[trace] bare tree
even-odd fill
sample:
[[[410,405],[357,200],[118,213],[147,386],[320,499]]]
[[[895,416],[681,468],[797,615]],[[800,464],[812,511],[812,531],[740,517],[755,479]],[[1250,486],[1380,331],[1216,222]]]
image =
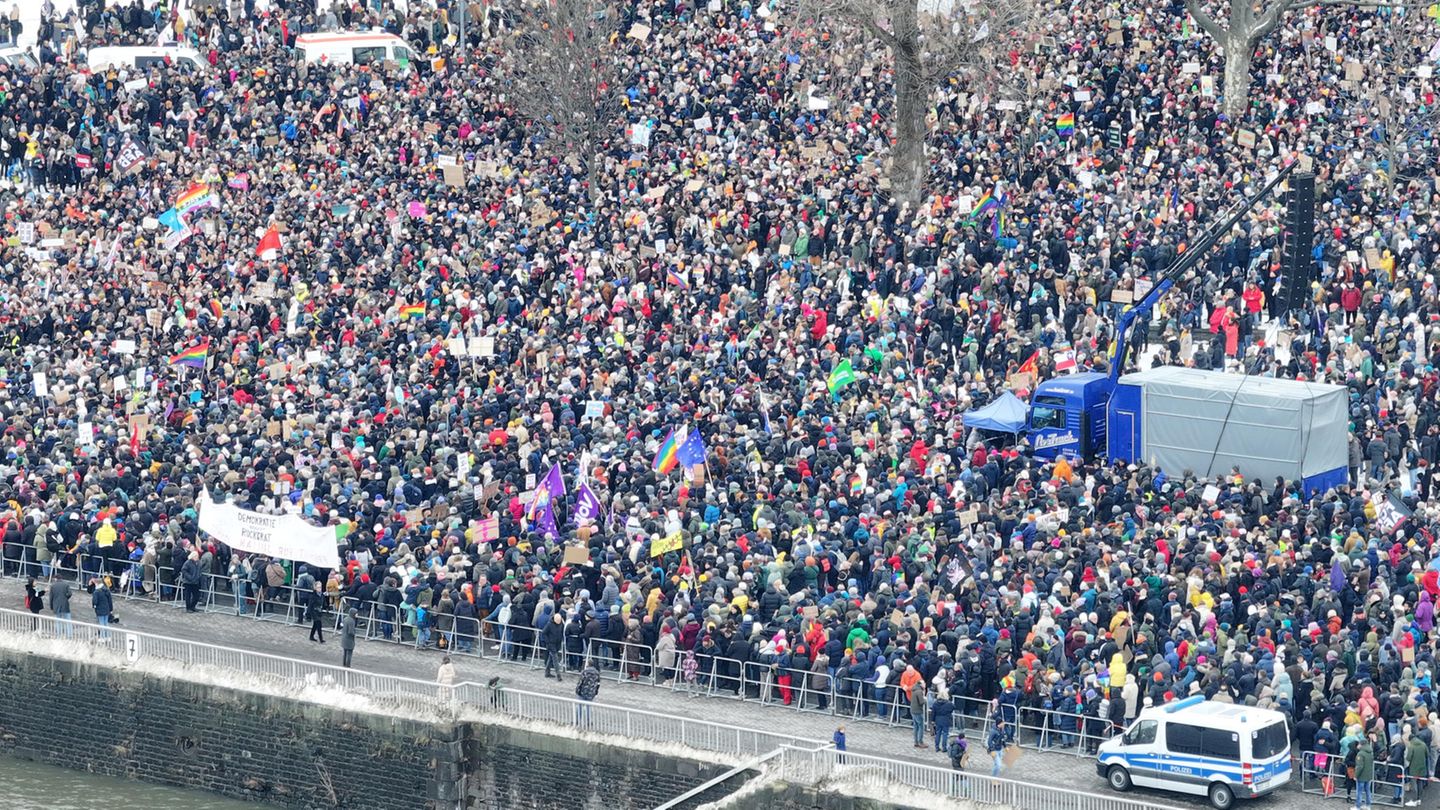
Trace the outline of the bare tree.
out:
[[[978,89],[991,89],[1006,76],[1008,46],[1025,36],[1038,14],[1035,0],[974,0],[957,3],[952,0],[802,0],[802,9],[823,20],[843,21],[856,26],[888,51],[893,61],[893,137],[891,183],[896,198],[914,203],[922,197],[929,167],[925,152],[932,95],[940,80],[958,73]]]
[[[1335,112],[1343,116],[1348,126],[1367,129],[1368,137],[1359,140],[1377,168],[1373,175],[1390,191],[1398,178],[1413,177],[1418,167],[1433,165],[1437,157],[1433,140],[1427,136],[1440,124],[1440,105],[1423,103],[1430,83],[1420,72],[1434,70],[1425,60],[1436,36],[1436,27],[1424,13],[1414,9],[1397,9],[1376,16],[1366,25],[1350,28],[1357,49],[1367,55],[1364,61],[1346,61],[1341,68],[1346,72]]]
[[[1186,0],[1186,10],[1196,22],[1223,50],[1226,61],[1222,89],[1222,109],[1233,121],[1242,115],[1247,105],[1251,80],[1251,67],[1257,45],[1283,22],[1288,12],[1314,6],[1343,6],[1363,8],[1425,7],[1401,2],[1394,5],[1366,0],[1228,0],[1224,26],[1197,0]]]
[[[521,9],[521,24],[501,65],[514,109],[544,132],[555,155],[577,162],[588,178],[592,199],[600,193],[600,154],[607,140],[618,130],[621,110],[621,62],[613,42],[618,32],[619,20],[615,9],[603,0],[539,0]]]

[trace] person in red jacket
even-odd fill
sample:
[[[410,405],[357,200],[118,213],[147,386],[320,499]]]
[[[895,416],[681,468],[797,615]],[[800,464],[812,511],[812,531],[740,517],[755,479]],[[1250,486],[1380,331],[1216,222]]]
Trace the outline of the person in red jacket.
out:
[[[1342,290],[1340,296],[1341,307],[1345,314],[1344,316],[1346,324],[1353,324],[1362,300],[1362,295],[1360,289],[1350,282]]]

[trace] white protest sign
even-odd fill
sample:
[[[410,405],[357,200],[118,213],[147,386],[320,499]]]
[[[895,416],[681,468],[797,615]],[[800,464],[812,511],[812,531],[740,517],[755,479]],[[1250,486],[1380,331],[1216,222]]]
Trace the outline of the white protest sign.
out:
[[[33,377],[34,392],[36,397],[45,398],[49,396],[48,381],[47,375],[43,372],[34,372]]]
[[[1217,500],[1220,493],[1219,487],[1215,484],[1211,484],[1206,486],[1202,493],[1202,499],[1207,503],[1214,504]]]
[[[585,420],[595,419],[603,417],[605,408],[605,402],[598,400],[589,400],[586,404],[584,415]]]
[[[199,528],[230,546],[244,551],[263,554],[275,558],[305,562],[325,568],[339,568],[335,528],[314,526],[295,515],[267,515],[243,510],[231,504],[217,504],[204,492],[199,500]]]
[[[130,339],[117,339],[113,346],[113,351],[118,354],[134,354],[137,349],[137,345],[135,341]]]

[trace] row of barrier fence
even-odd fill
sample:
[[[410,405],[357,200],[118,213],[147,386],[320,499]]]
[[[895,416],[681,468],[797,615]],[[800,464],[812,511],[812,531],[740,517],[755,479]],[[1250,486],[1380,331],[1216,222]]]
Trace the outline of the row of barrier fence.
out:
[[[823,714],[851,721],[909,726],[909,704],[899,685],[876,686],[873,682],[837,677],[835,669],[784,669],[759,660],[741,661],[721,655],[698,654],[693,681],[685,676],[685,651],[677,649],[669,666],[661,666],[651,646],[618,640],[567,637],[551,662],[538,640],[540,628],[500,624],[483,617],[473,619],[474,633],[454,630],[468,621],[448,615],[449,630],[416,628],[412,611],[371,602],[357,603],[345,596],[334,598],[321,593],[321,624],[327,632],[334,630],[347,610],[357,608],[359,631],[366,640],[440,649],[457,656],[472,656],[536,670],[552,667],[574,677],[587,662],[595,662],[605,680],[633,683],[689,696],[755,702],[798,712]],[[1002,713],[1011,729],[1011,741],[1025,749],[1088,756],[1117,730],[1108,721],[1071,711],[1005,705],[968,696],[951,695],[955,708],[952,728],[987,732],[993,712]],[[312,592],[287,584],[258,591],[250,580],[206,574],[196,594],[196,611],[223,613],[298,627],[306,625],[307,604]],[[115,591],[118,596],[181,608],[185,605],[183,588],[166,586],[169,568],[162,567],[149,579],[137,572]],[[51,566],[49,574],[83,582],[99,571]]]

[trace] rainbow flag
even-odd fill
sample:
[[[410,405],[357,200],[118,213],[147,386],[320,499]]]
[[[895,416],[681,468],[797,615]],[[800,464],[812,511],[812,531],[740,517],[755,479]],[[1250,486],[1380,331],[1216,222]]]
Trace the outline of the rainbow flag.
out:
[[[214,316],[217,320],[223,318],[223,309],[221,303],[216,299],[212,299],[209,303],[209,307]]]
[[[667,474],[674,470],[679,463],[678,456],[679,448],[681,443],[677,438],[675,430],[672,428],[660,447],[652,464],[652,470],[662,474]]]
[[[193,211],[214,207],[219,208],[219,199],[212,191],[208,184],[193,184],[177,197],[173,208],[179,215],[183,216]]]
[[[1003,208],[997,209],[996,213],[991,222],[991,234],[993,238],[998,239],[1002,237],[1005,223],[1005,214]]]
[[[1058,134],[1062,137],[1068,137],[1073,135],[1075,130],[1075,117],[1073,112],[1068,112],[1059,116],[1056,121],[1055,127]]]
[[[985,195],[981,197],[968,216],[968,220],[973,220],[984,214],[988,210],[999,205],[999,201],[997,200],[993,191],[987,191]]]
[[[194,368],[201,368],[205,366],[211,342],[207,339],[205,341],[171,357],[168,365],[182,365]]]
[[[676,270],[672,269],[667,272],[667,279],[669,283],[683,289],[688,289],[689,285],[687,280],[683,274]]]
[[[412,304],[402,306],[399,311],[401,318],[406,318],[414,316],[424,317],[426,313],[426,305],[422,303],[420,304]]]

